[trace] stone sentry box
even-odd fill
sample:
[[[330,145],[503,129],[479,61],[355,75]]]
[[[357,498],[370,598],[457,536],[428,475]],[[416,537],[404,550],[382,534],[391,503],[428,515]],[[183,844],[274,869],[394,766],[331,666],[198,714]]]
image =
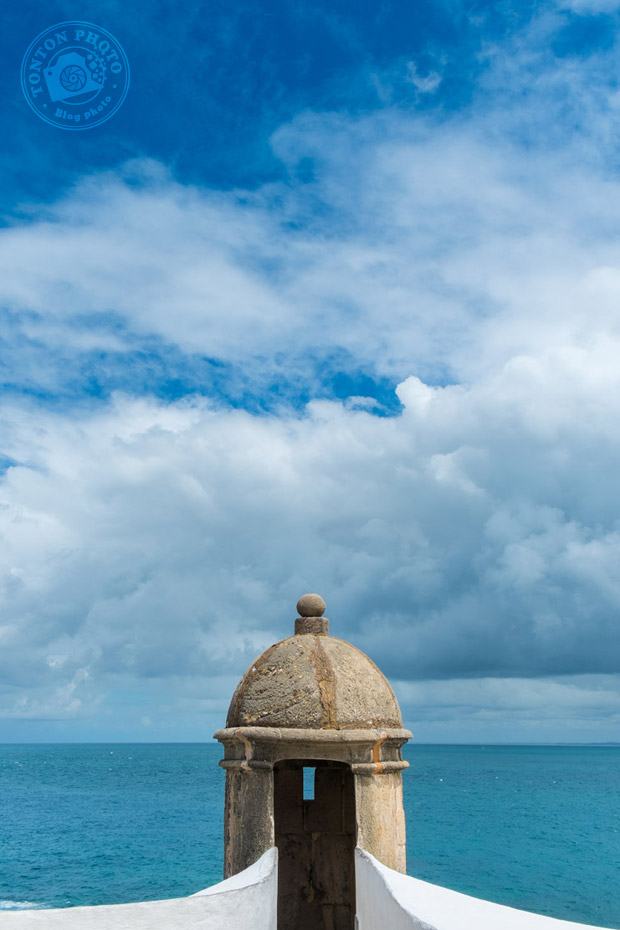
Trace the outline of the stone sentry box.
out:
[[[294,635],[271,646],[250,666],[237,687],[229,709],[226,728],[214,733],[226,750],[221,764],[226,770],[225,829],[225,878],[244,870],[275,844],[279,852],[278,883],[278,929],[288,930],[353,930],[355,914],[354,849],[358,844],[391,869],[406,872],[405,821],[402,797],[402,770],[409,764],[402,760],[401,748],[412,734],[403,728],[399,706],[386,678],[366,655],[345,641],[329,636],[329,620],[323,616],[326,604],[317,594],[306,594],[298,601]]]

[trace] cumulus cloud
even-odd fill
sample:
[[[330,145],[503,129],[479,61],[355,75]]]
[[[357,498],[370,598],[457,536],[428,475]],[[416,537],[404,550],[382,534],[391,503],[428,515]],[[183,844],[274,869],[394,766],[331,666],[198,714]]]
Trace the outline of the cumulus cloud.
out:
[[[438,120],[388,111],[357,119],[336,115],[303,114],[273,135],[272,147],[290,173],[290,183],[269,184],[256,191],[215,192],[180,184],[162,167],[147,161],[132,162],[120,171],[84,179],[58,203],[31,209],[32,219],[2,230],[0,300],[12,346],[6,379],[13,384],[54,392],[94,366],[101,379],[142,351],[142,377],[156,352],[178,351],[188,360],[207,357],[233,366],[233,373],[263,388],[287,376],[317,389],[316,369],[343,366],[399,381],[414,373],[432,382],[472,380],[481,369],[498,368],[518,353],[538,352],[550,344],[583,344],[602,330],[617,333],[618,268],[616,258],[620,189],[598,164],[604,144],[598,118],[617,103],[613,90],[599,86],[596,100],[573,91],[576,67],[559,64],[539,102],[526,111],[529,122],[536,125],[561,92],[591,121],[589,138],[552,139],[541,129],[536,147],[518,134],[526,116],[503,91],[502,101],[511,111],[511,125],[503,112],[473,110],[470,119]],[[518,98],[515,74],[524,53],[517,47],[513,58],[504,57],[489,72]],[[314,167],[312,180],[298,180],[296,168],[310,159]],[[545,70],[535,83],[545,90]]]
[[[319,588],[328,602],[334,634],[354,640],[399,680],[620,672],[618,491],[611,464],[617,457],[618,370],[578,350],[549,360],[512,362],[496,377],[471,387],[429,388],[413,376],[398,387],[404,414],[390,419],[335,403],[313,402],[301,416],[264,417],[218,408],[195,398],[171,405],[116,397],[114,407],[78,418],[18,408],[6,420],[11,458],[28,463],[8,469],[4,483],[5,536],[2,555],[5,585],[2,666],[18,693],[36,681],[56,695],[58,680],[73,682],[82,669],[104,689],[115,676],[152,679],[238,674],[266,644],[291,632],[295,598],[307,588]],[[72,688],[68,691],[67,710],[77,709]]]
[[[601,163],[603,114],[618,105],[615,89],[602,86],[603,59],[547,65],[546,39],[559,22],[548,10],[534,25],[545,41],[515,37],[503,58],[491,47],[483,86],[500,102],[444,119],[392,110],[361,117],[306,113],[278,131],[271,142],[290,178],[252,191],[215,192],[181,184],[161,166],[145,160],[81,181],[57,203],[30,208],[30,217],[2,230],[0,297],[11,343],[9,381],[15,386],[57,397],[72,377],[87,378],[95,356],[111,362],[175,350],[189,365],[196,356],[213,358],[271,402],[270,415],[258,415],[194,393],[174,402],[119,390],[105,403],[45,404],[14,395],[3,411],[2,610],[0,630],[3,715],[18,719],[135,711],[136,724],[186,714],[221,720],[235,680],[258,651],[291,631],[295,600],[308,589],[325,595],[334,634],[355,640],[395,680],[409,717],[442,727],[442,708],[494,730],[499,718],[529,727],[537,711],[552,729],[569,716],[579,733],[595,711],[610,727],[618,716],[620,504],[617,482],[619,383],[620,183]],[[275,405],[268,392],[284,375],[317,394],[334,361],[391,382],[403,409],[388,417],[372,398]],[[580,135],[570,134],[571,116],[533,143],[531,127],[543,125],[547,104],[577,84],[577,103],[592,103]],[[536,86],[541,98],[532,109],[518,103]],[[586,76],[590,65],[600,94],[594,103]]]

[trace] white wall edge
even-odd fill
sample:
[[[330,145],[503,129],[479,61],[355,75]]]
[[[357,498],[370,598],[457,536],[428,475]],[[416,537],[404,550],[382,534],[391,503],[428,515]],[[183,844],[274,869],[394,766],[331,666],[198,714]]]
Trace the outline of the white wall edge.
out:
[[[241,872],[191,895],[192,898],[209,896],[242,889],[252,885],[257,885],[269,881],[277,867],[278,852],[276,847],[272,847],[265,852],[256,862]]]
[[[277,849],[273,848],[263,854],[252,866],[232,877],[193,895],[185,897],[135,903],[12,911],[0,911],[0,930],[171,930],[174,926],[186,930],[222,930],[228,926],[237,930],[277,930]]]
[[[397,907],[393,915],[394,926],[410,927],[416,930],[610,930],[520,910],[470,896],[399,873],[385,866],[363,849],[356,847],[356,874],[359,930],[383,930],[389,923],[385,909]],[[368,900],[371,885],[375,896],[383,896],[383,911],[378,900]]]

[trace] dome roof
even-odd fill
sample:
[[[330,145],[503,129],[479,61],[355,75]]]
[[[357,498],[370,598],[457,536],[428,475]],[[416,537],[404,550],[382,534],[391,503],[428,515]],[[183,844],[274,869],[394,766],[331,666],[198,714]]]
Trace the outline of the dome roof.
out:
[[[402,720],[397,701],[386,678],[367,656],[348,642],[327,635],[328,620],[319,616],[308,617],[307,595],[297,604],[302,617],[296,621],[296,634],[271,646],[251,665],[241,680],[233,696],[227,717],[227,727],[250,726],[283,728],[334,729],[401,728]]]

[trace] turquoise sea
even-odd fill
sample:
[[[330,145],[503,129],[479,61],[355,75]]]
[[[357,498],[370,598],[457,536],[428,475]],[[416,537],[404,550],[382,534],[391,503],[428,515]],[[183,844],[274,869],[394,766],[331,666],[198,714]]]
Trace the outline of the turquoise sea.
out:
[[[224,774],[217,764],[222,752],[218,744],[90,744],[86,745],[0,745],[0,909],[127,902],[179,896],[191,893],[220,880],[222,867],[222,825]],[[405,754],[411,765],[404,778],[408,837],[408,872],[417,877],[487,899],[567,919],[620,929],[620,747],[462,746],[407,746]]]

